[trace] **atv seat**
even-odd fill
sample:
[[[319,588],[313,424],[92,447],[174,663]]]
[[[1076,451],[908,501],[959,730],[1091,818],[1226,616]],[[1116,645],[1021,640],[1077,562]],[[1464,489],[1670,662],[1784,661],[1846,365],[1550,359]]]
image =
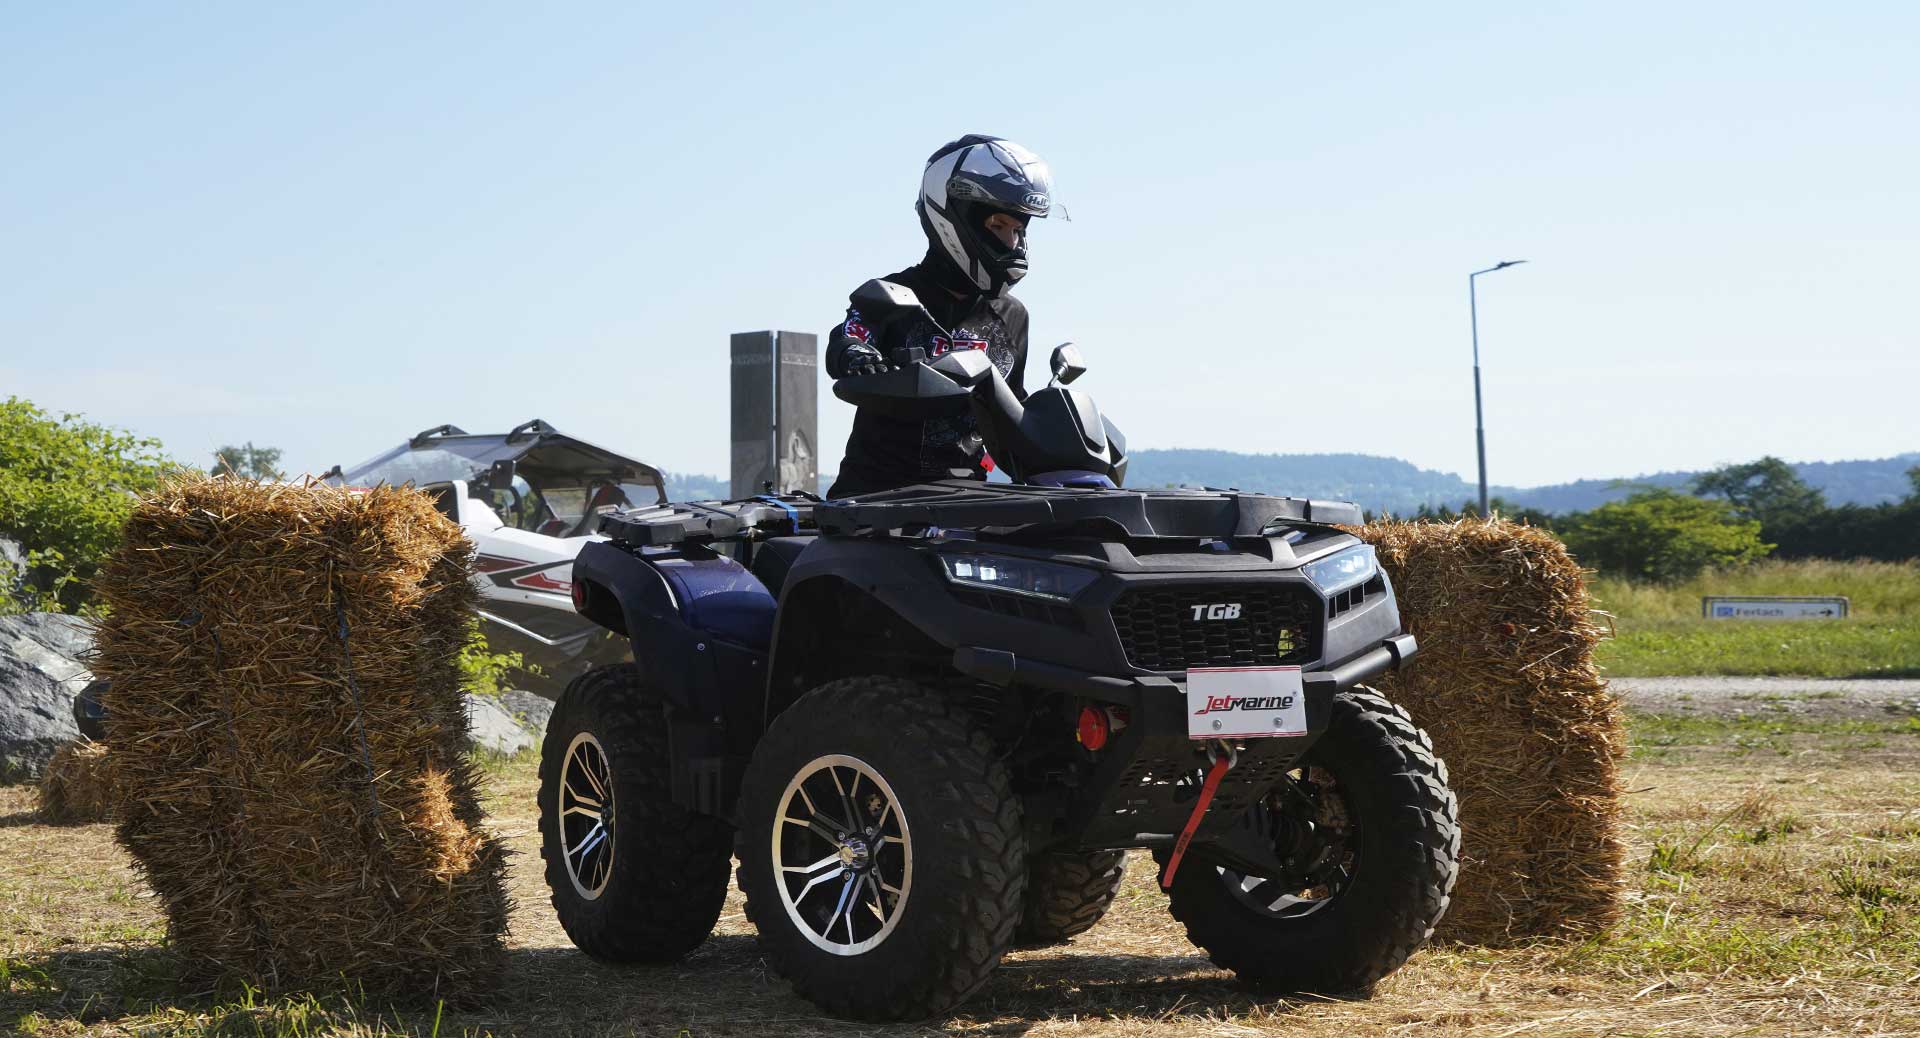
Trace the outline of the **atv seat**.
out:
[[[769,538],[760,544],[754,552],[751,568],[752,574],[764,584],[770,594],[777,600],[789,571],[804,550],[818,539],[813,536],[786,536]]]

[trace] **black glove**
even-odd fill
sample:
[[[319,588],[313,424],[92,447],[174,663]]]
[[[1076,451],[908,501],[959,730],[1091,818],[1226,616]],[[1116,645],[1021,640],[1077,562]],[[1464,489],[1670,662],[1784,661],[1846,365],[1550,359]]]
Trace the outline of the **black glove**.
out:
[[[886,364],[880,353],[872,347],[863,343],[852,343],[845,348],[842,359],[843,368],[848,377],[876,373],[886,370]]]

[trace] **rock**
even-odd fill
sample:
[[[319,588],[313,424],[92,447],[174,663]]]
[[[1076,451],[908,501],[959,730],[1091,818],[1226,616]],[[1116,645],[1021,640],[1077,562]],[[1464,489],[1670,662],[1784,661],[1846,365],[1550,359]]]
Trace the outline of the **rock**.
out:
[[[468,742],[474,748],[510,755],[532,748],[536,742],[534,734],[510,713],[504,705],[497,700],[466,693],[462,695],[467,709],[469,725]]]
[[[538,737],[543,736],[555,706],[554,701],[536,693],[523,690],[511,690],[502,693],[500,697],[506,708]]]
[[[59,747],[80,737],[72,716],[72,700],[92,678],[80,657],[91,647],[91,636],[85,620],[61,614],[31,613],[0,617],[0,782],[36,778]]]

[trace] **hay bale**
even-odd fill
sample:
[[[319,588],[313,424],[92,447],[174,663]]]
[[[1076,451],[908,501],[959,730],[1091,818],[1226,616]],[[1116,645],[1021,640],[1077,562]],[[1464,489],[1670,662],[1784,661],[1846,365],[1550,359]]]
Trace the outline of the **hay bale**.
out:
[[[507,914],[501,845],[487,831],[463,751],[465,721],[456,658],[471,618],[470,544],[422,493],[391,487],[356,493],[323,485],[277,486],[224,478],[170,482],[134,509],[124,545],[103,568],[96,586],[112,610],[98,625],[96,673],[106,679],[107,736],[122,793],[118,834],[167,908],[171,942],[190,966],[274,989],[348,982],[367,991],[423,994],[482,983],[496,970]]]
[[[1460,799],[1464,863],[1440,937],[1482,943],[1502,943],[1528,936],[1569,935],[1605,928],[1619,915],[1623,853],[1618,762],[1625,750],[1624,720],[1593,660],[1592,651],[1604,632],[1592,619],[1582,570],[1559,541],[1541,530],[1505,521],[1472,519],[1451,523],[1378,522],[1352,531],[1374,545],[1395,589],[1406,626],[1420,641],[1415,665],[1380,682],[1380,690],[1403,705],[1432,736]]]
[[[36,791],[39,816],[46,822],[53,824],[83,824],[109,821],[113,796],[113,778],[105,744],[82,741],[64,745],[55,752],[45,769]]]

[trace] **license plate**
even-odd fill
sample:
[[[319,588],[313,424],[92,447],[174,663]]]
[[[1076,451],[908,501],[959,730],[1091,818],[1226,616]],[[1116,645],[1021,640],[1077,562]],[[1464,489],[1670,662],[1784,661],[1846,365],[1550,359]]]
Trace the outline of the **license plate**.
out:
[[[1187,676],[1188,728],[1191,739],[1244,738],[1305,735],[1308,730],[1301,668],[1297,666],[1275,667],[1213,668],[1190,669]]]

